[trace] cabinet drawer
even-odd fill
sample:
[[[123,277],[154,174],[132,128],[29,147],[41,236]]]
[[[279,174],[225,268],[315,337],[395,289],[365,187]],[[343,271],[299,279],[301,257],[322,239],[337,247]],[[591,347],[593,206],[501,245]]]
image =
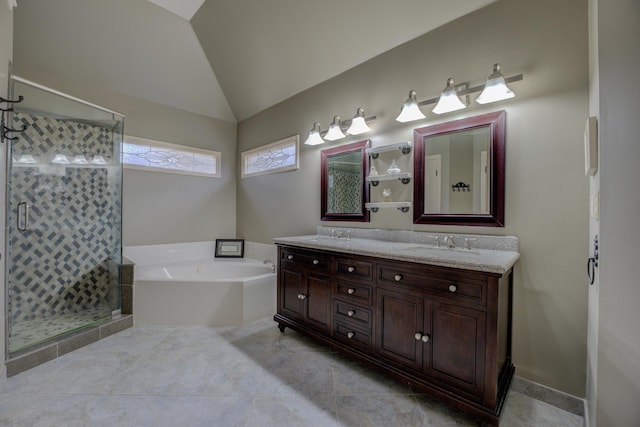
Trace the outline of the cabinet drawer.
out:
[[[351,280],[360,280],[371,281],[373,276],[373,264],[370,262],[363,261],[350,258],[336,258],[336,274],[347,277]]]
[[[281,249],[280,262],[286,265],[294,265],[298,267],[317,271],[328,272],[331,261],[331,257],[325,254],[299,250],[285,249]]]
[[[426,291],[434,295],[453,300],[484,304],[486,299],[486,281],[468,278],[461,275],[460,276],[453,273],[445,275],[436,275],[426,271],[422,271],[418,268],[409,270],[401,267],[396,267],[388,265],[379,265],[377,275],[378,282],[382,284],[400,284],[418,287],[422,291]]]
[[[351,346],[360,348],[369,352],[372,348],[371,331],[364,331],[342,323],[337,320],[334,324],[334,337],[335,339]]]
[[[335,295],[347,301],[350,301],[369,306],[371,307],[373,295],[372,287],[369,285],[360,284],[344,281],[337,279],[335,286]]]
[[[351,323],[356,324],[365,329],[371,330],[371,318],[372,314],[371,310],[360,306],[337,300],[334,300],[334,315],[336,319],[340,319],[345,323]]]

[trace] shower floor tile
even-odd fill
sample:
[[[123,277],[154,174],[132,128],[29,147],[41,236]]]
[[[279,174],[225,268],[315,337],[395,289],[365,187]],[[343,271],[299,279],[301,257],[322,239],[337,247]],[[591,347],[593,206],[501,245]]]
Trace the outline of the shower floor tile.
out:
[[[354,426],[477,426],[468,416],[360,366],[288,329],[282,334],[270,318],[240,327],[181,327],[135,326],[7,379],[0,379],[0,425],[23,426],[196,426],[308,426],[331,427]],[[500,427],[567,426],[582,426],[584,418],[512,390],[508,396]]]
[[[11,329],[11,334],[9,338],[9,352],[16,352],[28,346],[34,345],[58,336],[101,321],[111,318],[111,309],[97,308],[79,313],[70,313],[24,321],[16,322]]]

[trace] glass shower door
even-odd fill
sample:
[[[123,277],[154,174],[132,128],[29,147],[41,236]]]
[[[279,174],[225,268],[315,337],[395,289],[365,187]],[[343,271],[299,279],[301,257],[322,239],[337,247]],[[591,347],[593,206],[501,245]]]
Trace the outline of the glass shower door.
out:
[[[14,352],[55,337],[111,318],[112,312],[120,308],[119,266],[121,262],[121,181],[120,143],[122,139],[122,117],[39,86],[14,80],[14,96],[24,96],[24,101],[14,106],[13,123],[15,128],[26,127],[24,132],[14,134],[18,138],[11,142],[7,176],[7,236],[8,352]]]

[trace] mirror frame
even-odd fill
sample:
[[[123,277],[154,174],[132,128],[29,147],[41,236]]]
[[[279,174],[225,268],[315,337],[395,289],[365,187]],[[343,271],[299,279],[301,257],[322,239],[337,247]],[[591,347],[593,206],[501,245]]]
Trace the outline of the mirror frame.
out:
[[[369,186],[365,179],[369,166],[368,157],[365,150],[370,145],[370,140],[361,141],[332,148],[321,151],[321,178],[320,182],[321,188],[321,221],[340,221],[363,222],[369,222],[369,212],[365,207],[365,203],[369,202]],[[328,212],[328,171],[329,157],[337,155],[344,154],[357,151],[361,151],[362,167],[362,191],[361,210],[357,213],[332,213]]]
[[[506,112],[503,110],[440,124],[414,129],[414,224],[423,224],[464,225],[472,226],[504,227],[505,154],[505,132]],[[489,125],[490,131],[490,163],[491,167],[490,186],[490,214],[430,214],[424,212],[425,202],[424,198],[425,184],[425,138],[469,130]]]

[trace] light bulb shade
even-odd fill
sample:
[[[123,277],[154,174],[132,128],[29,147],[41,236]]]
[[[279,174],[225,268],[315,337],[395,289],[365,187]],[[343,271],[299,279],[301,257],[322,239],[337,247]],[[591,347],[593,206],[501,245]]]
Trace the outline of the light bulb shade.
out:
[[[415,91],[411,90],[407,99],[403,105],[400,113],[396,119],[396,121],[403,122],[408,122],[422,119],[427,118],[421,111],[418,105],[417,99],[417,95]]]
[[[65,154],[57,153],[54,157],[51,162],[55,164],[69,164],[70,162],[66,155]]]
[[[445,88],[442,92],[440,98],[438,102],[432,111],[436,114],[441,114],[458,110],[466,108],[466,105],[462,102],[457,94],[456,90],[454,86],[454,82],[452,78],[448,78],[447,84]]]
[[[494,64],[494,71],[488,78],[484,89],[475,101],[481,104],[484,104],[512,98],[515,96],[514,92],[509,89],[506,85],[504,77],[501,73],[499,64]]]
[[[321,136],[320,133],[320,124],[316,122],[315,122],[312,129],[310,130],[309,135],[307,139],[304,144],[307,145],[317,145],[322,144],[325,142]]]
[[[91,163],[92,164],[101,165],[105,165],[109,163],[104,159],[105,158],[101,155],[97,155],[92,158]]]
[[[324,138],[325,140],[334,141],[346,137],[346,135],[342,132],[340,122],[340,116],[334,116],[334,119],[327,132]]]
[[[353,135],[357,135],[371,131],[371,130],[367,124],[364,115],[364,111],[362,108],[358,108],[356,114],[353,118],[350,127],[346,130],[347,134]]]
[[[81,155],[76,155],[72,161],[73,164],[89,164],[89,162],[86,157],[85,155],[79,154]]]
[[[23,154],[16,159],[14,163],[29,164],[33,164],[37,163],[37,161],[32,154]]]

